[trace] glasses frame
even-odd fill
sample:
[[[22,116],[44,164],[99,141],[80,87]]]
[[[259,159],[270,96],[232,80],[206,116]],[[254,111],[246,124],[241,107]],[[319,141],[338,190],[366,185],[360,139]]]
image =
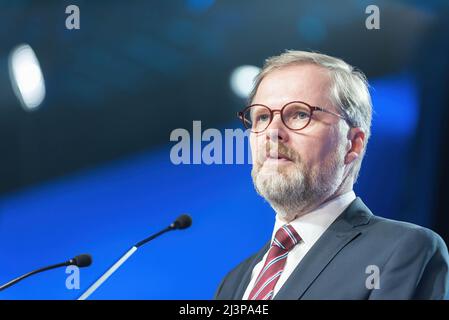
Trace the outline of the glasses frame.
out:
[[[242,122],[244,127],[248,129],[254,133],[260,133],[266,130],[274,119],[274,113],[279,112],[282,123],[289,129],[293,131],[299,131],[305,129],[310,123],[312,119],[314,111],[319,111],[334,115],[346,121],[349,126],[353,128],[358,126],[346,115],[342,115],[326,109],[318,106],[312,106],[305,102],[297,100],[299,101],[292,101],[287,103],[280,109],[272,109],[265,105],[261,104],[253,104],[246,107],[242,110],[237,113],[237,115]],[[284,109],[294,103],[300,103],[306,105],[310,110],[310,116],[306,124],[302,128],[298,129],[293,129],[288,126],[285,122],[283,117],[283,113]],[[256,106],[264,107],[269,110],[270,114],[270,120],[267,125],[265,129],[258,131],[254,131],[251,127],[247,127],[244,115],[249,109]]]

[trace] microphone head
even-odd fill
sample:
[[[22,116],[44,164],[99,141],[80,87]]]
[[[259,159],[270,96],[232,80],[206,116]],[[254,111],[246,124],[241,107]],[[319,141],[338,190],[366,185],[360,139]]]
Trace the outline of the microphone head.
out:
[[[188,215],[186,214],[184,214],[180,216],[170,225],[175,229],[185,229],[191,226],[192,222],[192,218]]]
[[[70,260],[70,264],[75,265],[79,267],[87,267],[91,265],[92,263],[92,259],[91,255],[87,254],[83,254],[79,255]]]

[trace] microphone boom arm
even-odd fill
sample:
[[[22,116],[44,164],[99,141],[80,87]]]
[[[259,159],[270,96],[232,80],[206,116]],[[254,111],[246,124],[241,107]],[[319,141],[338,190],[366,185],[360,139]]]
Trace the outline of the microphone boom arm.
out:
[[[53,265],[38,269],[27,273],[12,280],[7,283],[0,286],[0,291],[1,291],[9,287],[26,278],[32,275],[48,270],[64,266],[68,265],[67,264],[66,262],[62,263],[56,264]]]
[[[188,228],[191,224],[191,217],[187,215],[182,215],[177,218],[177,220],[164,229],[137,243],[133,246],[119,259],[101,276],[77,299],[80,300],[85,300],[114,273],[118,268],[136,252],[138,248],[166,232],[177,229],[183,229]]]

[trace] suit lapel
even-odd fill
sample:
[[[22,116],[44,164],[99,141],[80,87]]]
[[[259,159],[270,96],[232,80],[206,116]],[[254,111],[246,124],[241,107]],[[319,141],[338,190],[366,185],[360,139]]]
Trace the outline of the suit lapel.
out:
[[[252,272],[257,263],[261,261],[264,255],[268,250],[271,244],[271,241],[268,241],[265,245],[255,256],[250,263],[250,264],[246,270],[238,287],[236,291],[235,292],[233,299],[236,300],[241,300],[251,279]]]
[[[356,198],[346,210],[338,217],[313,246],[302,260],[274,298],[277,300],[300,299],[313,282],[339,252],[362,232],[354,227],[367,224],[372,214],[369,210],[363,203],[360,198]]]

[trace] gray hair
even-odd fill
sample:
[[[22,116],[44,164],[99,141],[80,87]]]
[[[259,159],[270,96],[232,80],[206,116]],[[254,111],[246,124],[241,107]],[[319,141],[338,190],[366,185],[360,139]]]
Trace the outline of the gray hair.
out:
[[[359,70],[340,59],[326,55],[314,52],[291,50],[286,50],[283,54],[266,59],[262,69],[255,79],[253,89],[249,96],[249,101],[252,101],[260,84],[266,75],[273,71],[284,67],[306,63],[314,64],[325,68],[329,71],[332,83],[330,90],[330,99],[356,126],[361,128],[365,134],[365,142],[363,151],[352,167],[351,172],[354,178],[354,183],[357,179],[363,158],[365,154],[367,144],[371,133],[372,103],[367,80],[364,74]],[[342,125],[339,129],[342,130]]]

